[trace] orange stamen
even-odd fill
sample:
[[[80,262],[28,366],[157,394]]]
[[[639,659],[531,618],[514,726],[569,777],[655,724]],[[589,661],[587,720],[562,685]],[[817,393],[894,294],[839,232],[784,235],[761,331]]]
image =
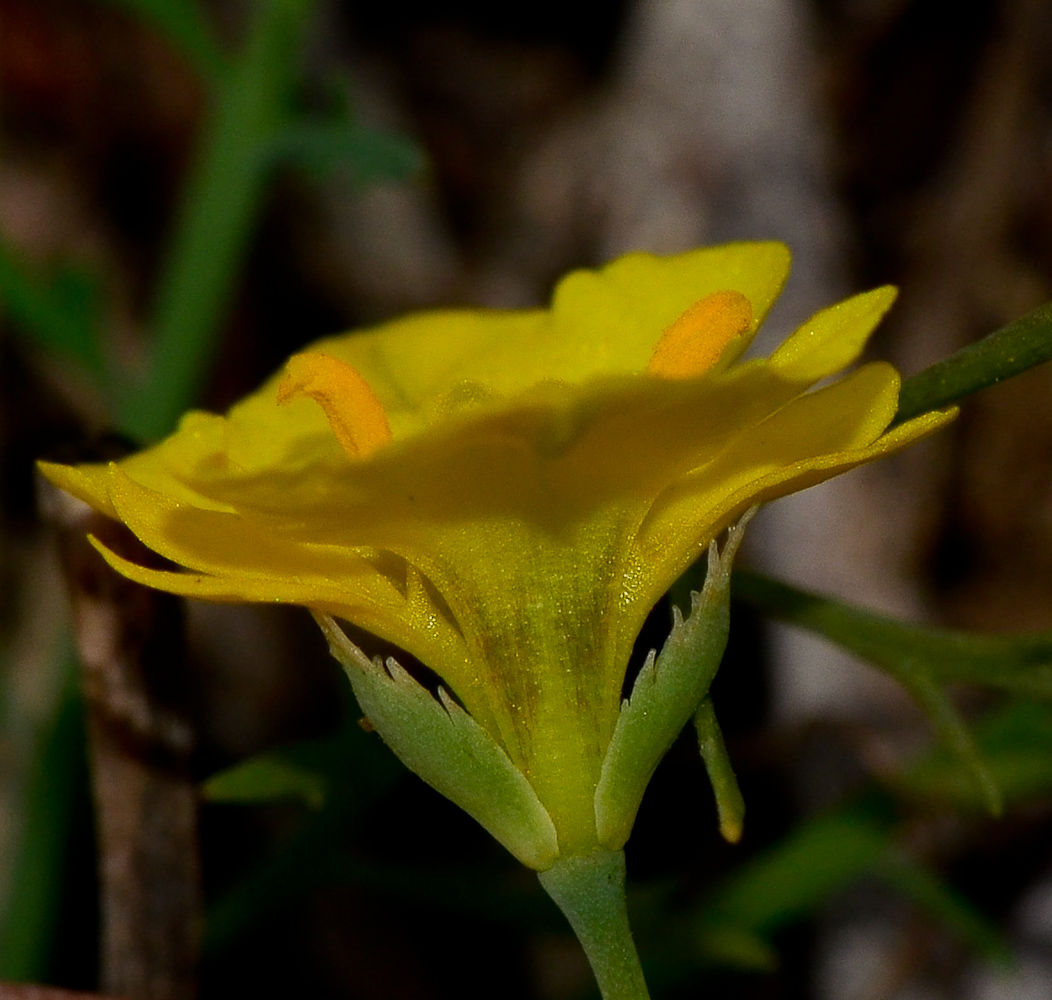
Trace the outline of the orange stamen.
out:
[[[706,296],[694,304],[665,330],[655,347],[647,368],[648,374],[662,378],[675,380],[699,377],[711,369],[731,340],[745,332],[752,323],[752,308],[748,299],[737,291],[721,291]]]
[[[353,458],[365,458],[391,440],[391,432],[383,405],[367,382],[351,365],[325,354],[309,352],[292,356],[287,362],[285,375],[278,388],[277,401],[281,406],[296,398],[306,396],[315,400],[325,413],[333,433],[347,454]]]

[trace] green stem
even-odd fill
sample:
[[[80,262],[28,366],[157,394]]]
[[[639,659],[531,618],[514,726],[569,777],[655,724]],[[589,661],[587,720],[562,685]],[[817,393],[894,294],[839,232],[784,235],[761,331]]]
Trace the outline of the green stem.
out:
[[[904,381],[901,386],[898,410],[892,426],[925,412],[952,404],[975,392],[1021,373],[1034,366],[1052,359],[1052,303],[1047,303]]]
[[[623,851],[600,851],[592,854],[560,858],[551,868],[538,874],[541,884],[567,917],[589,960],[604,1000],[649,1000],[649,995],[630,930],[625,901],[625,863]]]

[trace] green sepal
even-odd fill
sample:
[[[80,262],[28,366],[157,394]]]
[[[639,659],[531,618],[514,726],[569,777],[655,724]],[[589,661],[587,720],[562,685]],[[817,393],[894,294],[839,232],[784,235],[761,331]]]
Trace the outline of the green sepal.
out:
[[[729,843],[738,843],[742,837],[745,809],[745,803],[727,751],[711,698],[706,695],[694,715],[694,723],[698,738],[699,748],[715,796],[721,836]]]
[[[725,649],[729,628],[729,582],[731,566],[752,511],[730,530],[722,555],[714,541],[709,547],[707,575],[701,593],[691,593],[692,606],[690,616],[685,620],[677,607],[673,609],[674,624],[660,655],[651,652],[636,680],[630,698],[624,702],[604,761],[595,795],[595,810],[599,843],[616,851],[627,841],[646,788],[659,763],[706,696]]]
[[[523,864],[542,871],[552,866],[560,852],[553,822],[524,775],[514,765],[502,748],[440,687],[437,699],[407,673],[393,658],[370,660],[345,634],[331,617],[315,614],[335,658],[343,665],[364,715],[400,760],[422,779],[473,817]]]

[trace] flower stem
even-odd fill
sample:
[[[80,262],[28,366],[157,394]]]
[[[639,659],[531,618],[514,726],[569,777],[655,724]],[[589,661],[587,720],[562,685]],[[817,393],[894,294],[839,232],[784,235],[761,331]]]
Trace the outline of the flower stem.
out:
[[[541,884],[567,917],[589,960],[604,1000],[650,1000],[630,930],[625,901],[625,862],[623,851],[601,850],[591,854],[560,858],[551,868],[538,874]]]

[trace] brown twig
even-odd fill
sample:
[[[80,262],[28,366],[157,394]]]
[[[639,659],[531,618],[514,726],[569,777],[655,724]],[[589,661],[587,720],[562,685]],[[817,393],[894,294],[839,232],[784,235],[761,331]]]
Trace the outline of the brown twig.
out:
[[[89,532],[133,559],[151,558],[144,548],[123,528],[62,492],[45,486],[44,505],[57,530],[62,561],[70,590],[76,640],[83,668],[82,682],[87,704],[89,744],[97,828],[102,919],[101,988],[109,994],[135,1000],[190,1000],[196,993],[196,968],[201,908],[195,789],[187,766],[195,738],[186,713],[186,681],[183,667],[181,606],[178,599],[137,585],[113,572],[85,538]]]

